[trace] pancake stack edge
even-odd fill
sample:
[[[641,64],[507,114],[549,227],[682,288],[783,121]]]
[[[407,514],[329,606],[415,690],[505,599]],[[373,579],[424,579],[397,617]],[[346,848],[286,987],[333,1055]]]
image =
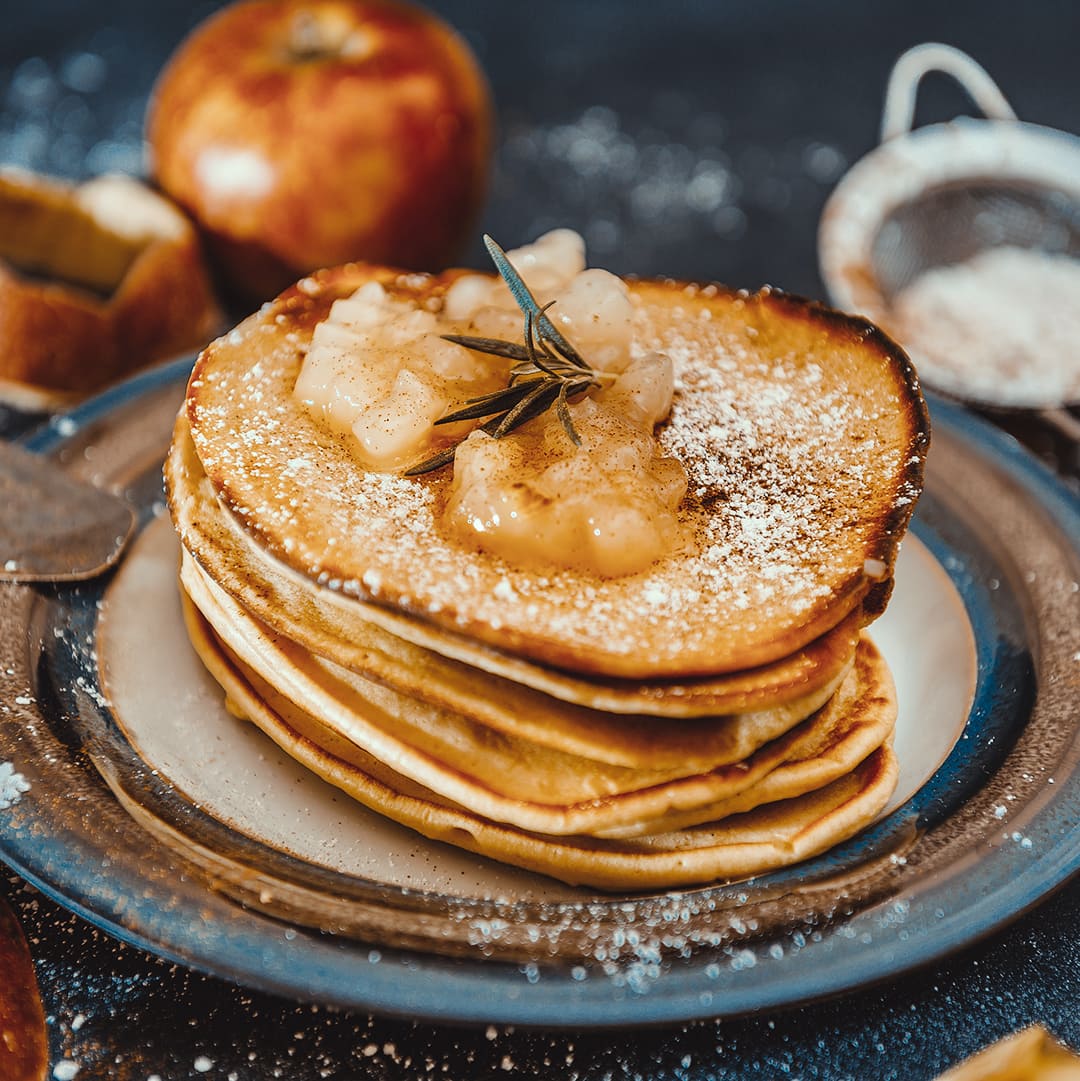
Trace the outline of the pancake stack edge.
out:
[[[750,645],[719,652],[712,670],[703,671],[694,627],[674,629],[688,638],[686,651],[659,648],[652,670],[643,675],[618,655],[608,666],[600,649],[578,671],[564,663],[566,645],[520,624],[501,637],[481,609],[444,615],[399,594],[343,589],[332,562],[312,563],[310,543],[290,550],[287,534],[311,511],[311,499],[291,520],[273,501],[290,487],[276,476],[274,498],[251,498],[256,470],[238,438],[226,448],[223,386],[249,384],[267,367],[288,368],[290,351],[332,299],[356,287],[355,269],[283,298],[207,351],[197,368],[165,468],[170,508],[185,551],[180,575],[190,638],[235,710],[255,722],[291,756],[363,804],[434,839],[573,883],[615,890],[664,888],[753,875],[810,857],[849,837],[880,814],[896,784],[897,766],[891,747],[897,709],[889,668],[862,628],[879,612],[891,586],[892,563],[919,488],[926,441],[925,413],[911,371],[886,342],[821,310],[777,295],[748,298],[714,292],[701,302],[730,320],[774,321],[786,357],[810,330],[820,354],[842,345],[847,379],[857,370],[870,386],[852,389],[866,415],[847,426],[862,437],[873,411],[895,399],[895,429],[880,438],[888,453],[883,477],[870,477],[861,509],[839,483],[831,501],[862,546],[850,554],[822,534],[822,567],[848,562],[821,601],[814,595],[797,618],[782,620],[766,606],[775,634],[743,615],[726,640]],[[640,289],[644,304],[692,303],[694,295],[646,282]],[[237,433],[256,431],[258,409],[230,420]],[[861,447],[850,453],[851,492],[858,491]],[[336,449],[313,434],[316,462]],[[664,310],[655,331],[662,336],[677,325]],[[825,450],[805,470],[827,472]],[[536,634],[552,648],[521,648]],[[343,496],[338,492],[326,520],[334,522]],[[295,459],[295,430],[281,453]],[[693,657],[686,672],[678,669],[681,652]],[[553,607],[552,626],[560,626],[565,611]],[[289,406],[264,388],[279,409]]]

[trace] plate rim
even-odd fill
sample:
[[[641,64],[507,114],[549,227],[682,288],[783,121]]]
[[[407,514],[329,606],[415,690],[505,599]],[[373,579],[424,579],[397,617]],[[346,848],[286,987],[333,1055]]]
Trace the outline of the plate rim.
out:
[[[12,847],[0,817],[0,859],[54,900],[117,937],[159,956],[264,990],[392,1015],[461,1023],[499,1022],[549,1028],[597,1028],[677,1022],[786,1007],[890,979],[930,963],[983,938],[1031,908],[1080,869],[1080,838],[1056,844],[984,896],[975,887],[976,874],[961,881],[967,900],[933,924],[935,930],[897,952],[894,939],[889,964],[880,964],[882,940],[877,903],[845,920],[850,936],[827,935],[815,948],[819,967],[830,973],[840,965],[844,978],[824,981],[814,974],[784,972],[785,993],[777,993],[776,982],[744,981],[736,1004],[720,986],[712,987],[702,965],[670,971],[643,992],[596,975],[583,980],[540,973],[536,980],[519,965],[483,957],[461,959],[331,939],[300,929],[287,939],[278,920],[242,909],[242,920],[223,919],[212,956],[185,947],[161,922],[162,914],[137,903],[122,916],[103,910],[102,898],[72,888],[79,861],[55,852],[36,864]],[[1080,500],[1017,442],[961,407],[931,396],[932,420],[972,448],[984,462],[1017,480],[1066,537],[1080,538]],[[107,418],[113,409],[184,378],[193,358],[182,358],[170,364],[147,371],[47,423],[19,441],[39,454],[57,450],[79,429]],[[1075,773],[1055,791],[1047,809],[1080,811],[1080,777]],[[878,933],[876,949],[843,948],[865,933]],[[1000,845],[982,866],[1008,861],[1009,849]],[[305,972],[295,970],[301,950],[307,951]],[[281,945],[269,962],[263,955],[276,941]]]

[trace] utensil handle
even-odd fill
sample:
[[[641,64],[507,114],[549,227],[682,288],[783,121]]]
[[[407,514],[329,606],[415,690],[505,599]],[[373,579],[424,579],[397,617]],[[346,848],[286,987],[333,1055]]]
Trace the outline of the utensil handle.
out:
[[[968,55],[955,47],[940,43],[930,42],[913,47],[899,57],[891,72],[887,87],[881,129],[882,143],[912,131],[919,83],[926,74],[936,71],[949,75],[957,81],[986,118],[1000,120],[1017,120],[1016,114],[996,84],[984,68]]]
[[[1080,420],[1063,408],[1041,410],[1038,414],[1039,418],[1046,424],[1051,427],[1072,444],[1080,449]]]

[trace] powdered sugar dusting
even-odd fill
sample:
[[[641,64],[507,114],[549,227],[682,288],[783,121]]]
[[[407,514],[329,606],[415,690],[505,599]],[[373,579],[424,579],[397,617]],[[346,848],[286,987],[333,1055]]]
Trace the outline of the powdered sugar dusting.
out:
[[[985,250],[967,262],[926,271],[895,298],[892,317],[899,340],[911,348],[927,381],[951,393],[995,404],[1018,406],[1051,406],[1080,401],[1080,353],[1075,346],[1080,334],[1080,262],[1068,256],[1012,247]]]
[[[655,672],[714,670],[763,662],[755,648],[772,648],[777,657],[795,648],[785,631],[809,637],[837,621],[838,598],[850,609],[863,585],[866,558],[891,560],[896,537],[883,536],[883,524],[901,495],[914,442],[909,420],[898,411],[891,376],[886,391],[849,386],[844,373],[858,372],[861,342],[826,331],[797,310],[782,342],[756,338],[765,298],[737,299],[657,285],[635,287],[664,303],[638,306],[635,351],[666,351],[676,364],[677,385],[672,414],[660,437],[665,450],[683,460],[691,488],[679,515],[692,542],[641,574],[617,579],[596,579],[552,566],[549,572],[527,571],[452,542],[439,526],[448,472],[415,479],[362,471],[344,446],[293,403],[290,391],[302,356],[273,318],[253,326],[239,346],[221,341],[199,371],[192,411],[196,450],[230,508],[271,550],[327,588],[401,607],[509,649],[572,666],[578,657],[599,655],[606,669],[623,675],[622,659]]]
[[[17,772],[12,762],[1,762],[0,767],[0,810],[6,810],[18,803],[26,792],[30,791],[31,785],[21,773]]]
[[[832,592],[842,568],[834,559],[820,560],[822,524],[837,521],[838,508],[850,509],[860,490],[871,485],[873,476],[896,472],[897,456],[877,434],[878,416],[869,413],[840,386],[824,387],[822,367],[798,354],[786,360],[758,360],[731,341],[718,364],[703,367],[694,363],[696,345],[692,339],[669,347],[677,359],[681,376],[680,396],[684,407],[676,410],[660,441],[669,452],[692,465],[693,496],[715,511],[703,519],[698,553],[690,560],[687,577],[694,585],[680,588],[686,604],[698,604],[702,593],[729,590],[731,605],[743,612],[768,609],[780,601],[790,613],[801,613]],[[852,446],[852,431],[861,432]]]

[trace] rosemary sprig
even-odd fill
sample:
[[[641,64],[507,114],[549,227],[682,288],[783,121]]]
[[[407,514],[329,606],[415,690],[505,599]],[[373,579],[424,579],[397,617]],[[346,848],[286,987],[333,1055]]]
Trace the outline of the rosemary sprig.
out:
[[[461,407],[436,420],[436,425],[489,418],[479,429],[496,438],[500,438],[553,407],[568,436],[577,447],[582,444],[568,409],[570,400],[602,385],[601,379],[554,325],[546,314],[549,305],[541,307],[507,258],[502,248],[490,236],[484,235],[484,243],[498,271],[524,314],[523,343],[490,338],[458,335],[443,335],[444,339],[481,353],[514,360],[507,387],[469,400]],[[437,469],[454,460],[456,444],[405,470],[405,476],[417,476]]]

